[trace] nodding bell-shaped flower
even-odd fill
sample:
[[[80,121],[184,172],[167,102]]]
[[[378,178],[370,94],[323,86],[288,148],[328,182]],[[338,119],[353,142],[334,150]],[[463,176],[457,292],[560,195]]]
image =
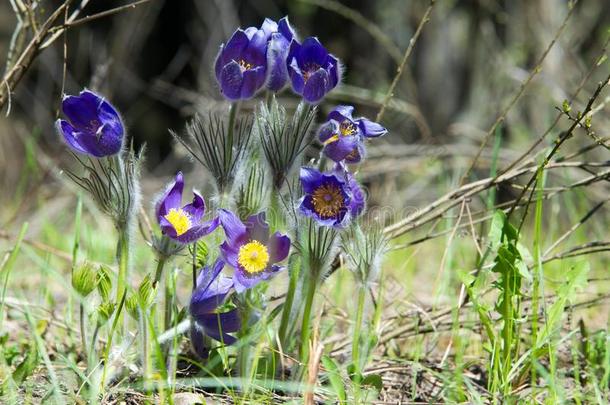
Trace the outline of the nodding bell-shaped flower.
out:
[[[269,279],[284,268],[276,264],[287,258],[290,248],[291,242],[288,236],[276,232],[270,236],[269,226],[264,212],[248,217],[244,223],[232,212],[225,210],[219,210],[219,217],[227,239],[220,247],[224,260],[235,269],[233,281],[236,292],[241,292],[256,285],[261,281]]]
[[[353,218],[357,217],[365,208],[365,194],[351,173],[347,172],[344,166],[337,165],[334,171],[323,173],[311,167],[301,167],[300,178],[305,194],[301,200],[299,210],[302,215],[315,219],[320,225],[341,228],[347,226]]]
[[[169,187],[157,204],[156,209],[157,219],[163,234],[174,240],[186,244],[191,243],[215,230],[219,224],[219,219],[216,218],[210,221],[204,222],[203,217],[205,213],[205,203],[203,197],[194,190],[192,203],[182,206],[182,195],[184,186],[184,182],[182,173],[178,172],[173,183]]]
[[[340,80],[341,70],[340,63],[338,59],[327,51],[317,38],[313,37],[309,37],[304,40],[302,44],[295,39],[292,40],[290,46],[286,62],[289,76],[291,80],[293,91],[302,96],[305,101],[312,104],[320,102],[326,94],[336,87]]]
[[[226,264],[221,260],[217,260],[212,267],[206,266],[200,271],[196,281],[196,287],[192,294],[189,307],[189,312],[193,320],[191,328],[191,340],[194,350],[202,357],[206,357],[207,350],[204,345],[203,334],[229,345],[235,343],[237,339],[228,334],[240,330],[241,326],[241,321],[238,308],[222,313],[217,312],[217,308],[222,305],[233,287],[233,281],[228,277],[224,276],[221,272]]]
[[[268,47],[267,51],[268,71],[268,75],[267,88],[275,92],[279,91],[285,87],[288,77],[288,73],[286,64],[286,60],[292,39],[297,37],[294,31],[290,25],[287,17],[283,17],[276,24],[273,20],[266,18],[261,28],[268,36]]]
[[[114,107],[101,96],[85,88],[78,96],[64,95],[62,102],[62,110],[68,121],[60,119],[56,121],[56,127],[70,148],[79,153],[87,154],[98,158],[118,154],[122,149],[124,134],[124,126],[120,116]]]
[[[226,44],[222,44],[215,62],[215,75],[220,87],[221,92],[226,99],[233,101],[251,99],[264,85],[267,78],[267,43],[271,33],[255,27],[250,27],[244,30],[238,28]]]
[[[329,158],[336,162],[357,163],[361,161],[365,155],[365,149],[364,142],[366,138],[372,138],[379,137],[386,134],[387,130],[379,124],[363,117],[355,119],[352,116],[355,107],[345,105],[341,105],[336,107],[329,113],[327,122],[321,126],[318,134],[320,142],[324,144],[323,152]]]

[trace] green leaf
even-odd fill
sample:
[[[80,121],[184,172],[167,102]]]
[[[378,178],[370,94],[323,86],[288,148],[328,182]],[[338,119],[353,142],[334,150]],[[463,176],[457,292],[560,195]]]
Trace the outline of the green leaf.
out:
[[[35,345],[30,345],[28,352],[23,360],[16,368],[12,375],[14,382],[19,385],[23,383],[33,372],[39,364],[39,358],[37,350]]]
[[[324,355],[321,359],[322,363],[327,371],[326,375],[336,395],[339,400],[339,402],[344,403],[346,400],[346,395],[344,386],[343,381],[341,377],[339,369],[333,359],[328,356]]]
[[[366,376],[362,381],[362,385],[365,386],[370,386],[374,387],[379,393],[382,390],[383,386],[383,382],[381,376],[377,374],[373,374]]]

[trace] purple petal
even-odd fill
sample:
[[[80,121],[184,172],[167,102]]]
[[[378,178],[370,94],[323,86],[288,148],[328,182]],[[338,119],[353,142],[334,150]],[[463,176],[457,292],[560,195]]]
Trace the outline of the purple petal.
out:
[[[213,269],[205,268],[201,272],[207,272],[211,275],[204,275],[203,283],[209,283],[206,285],[198,286],[192,294],[189,307],[189,312],[198,322],[204,315],[212,312],[222,304],[233,286],[233,282],[231,278],[225,276],[220,273],[213,274],[218,266]],[[222,266],[219,267],[222,271]],[[221,262],[223,266],[225,264]]]
[[[103,156],[108,156],[116,154],[122,149],[123,135],[122,128],[111,124],[103,124],[98,130],[96,134],[98,147]]]
[[[199,357],[203,359],[207,359],[209,354],[209,350],[206,346],[204,340],[204,335],[201,329],[195,325],[193,323],[190,328],[190,337],[191,345],[193,350]]]
[[[303,75],[298,65],[296,58],[293,58],[287,67],[288,72],[291,82],[292,87],[294,92],[298,94],[302,94],[305,82]],[[290,60],[289,58],[286,60]]]
[[[300,170],[300,180],[302,184],[303,189],[305,193],[311,193],[319,186],[322,179],[322,174],[316,169],[309,167],[302,167]]]
[[[286,17],[284,17],[278,21],[278,32],[282,34],[288,41],[290,41],[295,37],[295,33],[289,22],[287,15]]]
[[[306,195],[302,200],[299,206],[299,210],[302,215],[313,218],[318,223],[323,226],[338,226],[344,218],[345,214],[343,211],[338,217],[334,218],[323,218],[318,215],[315,211],[312,201],[311,195]]]
[[[223,258],[231,267],[235,268],[239,267],[238,260],[239,247],[234,247],[230,246],[225,240],[220,246],[220,253]]]
[[[230,100],[239,100],[241,96],[241,91],[243,80],[243,75],[239,64],[233,60],[225,65],[221,71],[219,82],[222,94]]]
[[[223,333],[222,334],[218,331],[214,329],[205,329],[204,332],[205,334],[214,339],[225,344],[226,345],[231,345],[238,341],[237,340],[236,338],[230,335]]]
[[[357,148],[347,155],[344,160],[346,163],[353,164],[359,163],[365,156],[366,154],[366,150],[364,145],[361,141],[357,146]]]
[[[360,141],[359,137],[355,136],[340,136],[337,141],[326,144],[324,148],[324,154],[334,161],[339,162],[343,160],[351,153],[357,150],[358,145]]]
[[[265,212],[261,212],[254,215],[249,216],[244,223],[246,227],[249,239],[258,241],[264,245],[266,245],[269,240],[269,226],[266,220],[266,216]]]
[[[339,131],[339,123],[334,120],[330,120],[324,124],[320,127],[318,136],[320,142],[324,143],[333,136],[338,135]]]
[[[321,68],[314,73],[310,75],[303,88],[303,99],[308,102],[313,104],[319,102],[323,98],[327,91],[327,87],[329,82],[328,72]]]
[[[205,206],[205,202],[203,198],[197,191],[193,191],[193,199],[192,203],[185,205],[183,208],[184,211],[189,214],[192,223],[199,223],[205,212],[206,207]]]
[[[223,54],[224,49],[224,45],[223,43],[220,47],[216,57],[214,66],[216,81],[220,82],[221,75],[222,69],[226,63],[225,63]]]
[[[79,129],[87,128],[91,127],[91,123],[97,121],[99,122],[98,111],[98,107],[103,100],[100,96],[88,90],[82,90],[78,96],[65,96],[62,101],[62,110],[72,124]]]
[[[330,78],[328,91],[337,86],[340,80],[341,72],[341,68],[339,60],[334,56],[329,54],[329,64],[326,68],[329,73],[329,78]]]
[[[378,137],[386,134],[388,130],[381,125],[366,118],[361,118],[358,120],[358,124],[361,130],[363,135],[367,137]]]
[[[354,110],[354,106],[344,105],[337,106],[329,113],[328,118],[330,120],[335,120],[341,123],[346,120],[347,120],[353,123],[354,120],[352,116]]]
[[[241,319],[239,315],[239,310],[235,309],[228,312],[222,313],[215,313],[205,314],[196,320],[204,327],[204,330],[210,330],[221,331],[225,333],[235,332],[241,330]]]
[[[194,226],[182,234],[173,238],[176,240],[184,244],[189,244],[214,231],[220,224],[219,218],[214,218],[213,220]]]
[[[264,272],[260,272],[256,274],[252,275],[247,274],[245,270],[240,267],[236,267],[233,278],[234,286],[236,292],[240,293],[254,286],[264,279]]]
[[[62,120],[56,120],[56,128],[59,133],[62,134],[65,141],[71,148],[77,152],[82,153],[88,153],[80,144],[78,138],[80,134],[75,130],[73,126],[66,121]]]
[[[255,66],[264,66],[266,62],[267,41],[268,37],[266,36],[264,31],[260,30],[256,30],[256,31],[251,38],[248,45],[244,50],[241,56],[244,60],[251,64]]]
[[[168,214],[170,209],[175,208],[173,209],[179,208],[181,204],[184,185],[183,175],[182,172],[178,172],[175,177],[174,182],[167,187],[166,191],[163,196],[159,201],[157,205],[157,217],[159,222],[161,223],[161,218]]]
[[[268,245],[269,252],[270,256],[270,262],[275,263],[279,262],[283,260],[288,256],[291,242],[289,237],[285,235],[280,234],[279,232],[275,232],[270,238]]]
[[[327,60],[328,52],[316,37],[307,37],[302,44],[301,52],[301,63],[314,63],[320,66],[324,66]]]
[[[240,95],[240,99],[247,99],[252,98],[257,91],[264,85],[265,81],[265,67],[261,66],[255,67],[257,68],[247,70],[243,72],[243,80]]]
[[[268,45],[267,53],[268,75],[267,87],[271,90],[276,92],[282,89],[285,85],[287,80],[288,74],[286,63],[289,42],[284,36],[279,33],[273,33]]]
[[[208,288],[212,281],[214,281],[222,270],[225,264],[222,260],[218,259],[211,268],[208,266],[204,266],[200,271],[196,281],[196,288],[208,289]]]
[[[246,226],[242,222],[233,212],[223,209],[218,210],[218,215],[226,236],[230,244],[233,245],[238,241],[244,238],[247,234]]]
[[[352,196],[350,203],[350,213],[352,217],[356,217],[364,211],[366,200],[366,196],[363,190],[358,183],[353,175],[348,174],[348,184],[350,188]]]
[[[246,33],[242,29],[237,29],[224,47],[221,51],[221,58],[220,62],[223,67],[227,64],[232,61],[237,61],[241,58],[244,51],[248,46],[250,41]]]
[[[266,17],[260,29],[264,32],[267,39],[274,33],[278,32],[278,24],[274,21]]]

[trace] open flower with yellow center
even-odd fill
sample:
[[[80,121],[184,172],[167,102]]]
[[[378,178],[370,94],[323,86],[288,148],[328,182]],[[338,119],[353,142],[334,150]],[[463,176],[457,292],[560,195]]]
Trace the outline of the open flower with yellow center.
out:
[[[291,242],[288,236],[276,232],[270,235],[269,225],[266,221],[265,213],[260,213],[249,217],[243,222],[233,213],[227,210],[219,210],[219,216],[220,222],[225,232],[226,240],[220,247],[223,259],[235,269],[233,280],[235,291],[241,292],[256,285],[263,280],[267,280],[284,267],[276,265],[288,256]]]
[[[352,218],[357,216],[363,211],[365,203],[365,197],[364,193],[353,176],[347,171],[343,165],[337,165],[333,172],[323,173],[311,167],[301,167],[300,178],[305,194],[301,201],[299,209],[302,215],[314,218],[321,225],[341,228],[346,226]]]
[[[173,183],[168,186],[167,190],[159,200],[156,206],[156,215],[163,234],[179,242],[186,244],[191,243],[203,236],[208,234],[218,227],[219,223],[218,217],[210,221],[204,222],[203,217],[205,213],[205,202],[201,195],[194,190],[192,203],[182,206],[182,195],[184,186],[184,182],[182,173],[178,172]]]
[[[321,126],[318,134],[320,142],[324,145],[324,154],[336,162],[357,163],[361,161],[365,154],[364,141],[368,138],[372,138],[381,136],[387,133],[387,130],[379,124],[362,117],[355,119],[352,116],[354,108],[351,106],[341,105],[336,107],[329,113],[327,122]]]

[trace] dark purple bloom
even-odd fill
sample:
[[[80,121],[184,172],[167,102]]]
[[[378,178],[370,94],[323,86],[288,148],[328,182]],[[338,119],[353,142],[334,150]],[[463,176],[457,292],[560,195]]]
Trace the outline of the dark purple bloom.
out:
[[[287,236],[277,232],[269,236],[269,226],[266,220],[265,213],[261,213],[248,217],[244,224],[233,212],[225,210],[219,210],[219,218],[226,235],[226,240],[220,247],[223,258],[235,269],[233,281],[236,291],[241,292],[254,286],[262,280],[267,280],[284,268],[276,264],[288,257],[291,241]]]
[[[262,88],[266,81],[267,75],[267,43],[271,33],[254,27],[250,27],[245,30],[237,29],[226,44],[221,45],[215,64],[215,74],[223,95],[228,99],[233,101],[252,98],[257,91]],[[268,24],[262,27],[269,30]]]
[[[205,222],[202,221],[205,211],[205,202],[201,195],[193,190],[193,202],[181,207],[184,184],[182,172],[178,172],[173,183],[168,187],[166,192],[157,204],[156,209],[157,219],[163,233],[172,239],[185,244],[190,243],[210,233],[218,227],[219,223],[218,218]]]
[[[240,330],[241,326],[241,320],[237,309],[221,313],[217,312],[217,308],[222,305],[233,286],[233,281],[221,273],[225,263],[221,260],[217,260],[212,267],[206,266],[200,271],[196,281],[196,287],[192,294],[189,307],[189,312],[193,320],[193,324],[191,328],[191,340],[196,352],[204,358],[206,351],[203,340],[204,334],[218,341],[228,344],[235,344],[236,338],[228,334]]]
[[[323,173],[314,168],[306,167],[301,167],[300,178],[305,194],[301,201],[299,209],[303,215],[314,218],[318,223],[324,226],[330,226],[339,228],[347,225],[351,219],[357,216],[363,211],[365,204],[365,197],[364,193],[355,179],[343,166],[338,165],[333,172]]]
[[[89,90],[85,89],[77,96],[65,95],[62,101],[62,109],[68,121],[60,119],[56,121],[56,128],[63,136],[68,145],[77,152],[91,155],[97,157],[102,157],[117,154],[122,148],[124,133],[124,127],[121,119],[115,108],[102,97]]]
[[[339,60],[327,51],[317,38],[313,37],[309,37],[301,44],[295,38],[291,42],[286,62],[293,89],[296,93],[302,95],[303,99],[310,103],[317,103],[330,91],[337,86],[340,80],[340,65]]]
[[[266,18],[261,28],[268,36],[268,47],[267,51],[268,69],[268,76],[267,87],[271,90],[276,92],[280,90],[285,86],[288,76],[288,72],[286,64],[286,60],[290,44],[295,35],[294,31],[290,25],[287,16],[275,23],[274,21]]]
[[[325,155],[336,162],[357,163],[361,161],[365,153],[364,142],[366,138],[372,138],[381,136],[387,133],[386,129],[377,123],[363,117],[356,119],[352,118],[353,106],[338,106],[329,113],[327,122],[320,127],[319,134],[319,140],[325,145],[324,150]]]

